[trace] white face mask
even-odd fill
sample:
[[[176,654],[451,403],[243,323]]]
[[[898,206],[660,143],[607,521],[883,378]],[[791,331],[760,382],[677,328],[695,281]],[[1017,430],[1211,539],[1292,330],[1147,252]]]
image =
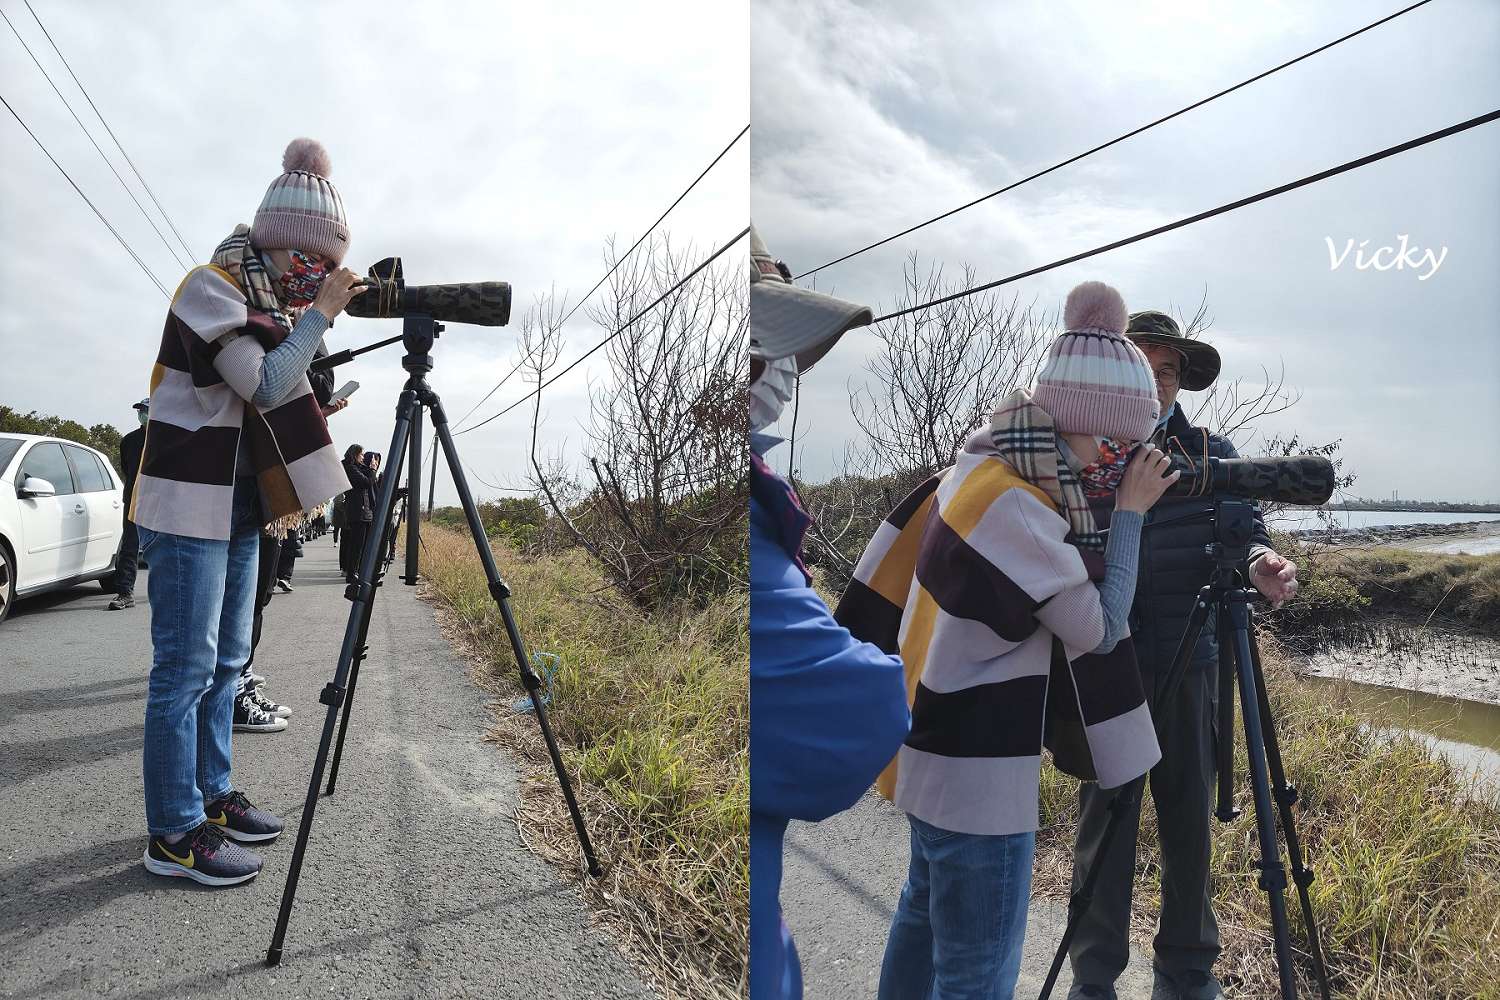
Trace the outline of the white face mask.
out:
[[[797,376],[796,362],[792,356],[766,363],[764,371],[750,386],[750,431],[758,434],[777,422],[786,404],[793,398]]]

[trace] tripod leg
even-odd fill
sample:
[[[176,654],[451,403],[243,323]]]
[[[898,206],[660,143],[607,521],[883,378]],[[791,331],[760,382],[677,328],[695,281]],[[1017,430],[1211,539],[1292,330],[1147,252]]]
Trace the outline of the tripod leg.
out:
[[[1218,652],[1218,685],[1217,751],[1218,773],[1216,818],[1223,822],[1231,822],[1241,814],[1234,806],[1234,703],[1233,698],[1236,664],[1236,651],[1232,645],[1222,641],[1222,637],[1230,634],[1228,609],[1221,604],[1218,616],[1217,636],[1221,637]]]
[[[1230,601],[1230,616],[1232,623],[1241,700],[1241,712],[1245,733],[1259,844],[1261,851],[1261,887],[1268,895],[1283,1000],[1294,1000],[1296,995],[1295,976],[1285,902],[1286,875],[1281,863],[1267,772],[1266,746],[1264,742],[1249,637],[1249,611],[1246,599]],[[1220,635],[1221,645],[1229,637]]]
[[[360,666],[368,653],[368,634],[376,593],[383,580],[384,573],[382,569],[375,571],[370,578],[373,586],[369,600],[364,606],[359,637],[342,708],[338,732],[330,766],[326,794],[331,796],[335,791],[349,721],[356,692]],[[367,547],[372,546],[376,549],[376,565],[380,564],[385,547],[384,535],[394,530],[395,496],[392,492],[391,511],[386,514],[386,532],[377,536],[373,529],[366,542]],[[414,434],[422,416],[419,405],[413,413],[412,428]],[[392,467],[396,474],[393,478],[399,483],[399,473],[404,456],[398,455],[393,457],[398,464]]]
[[[416,511],[418,516],[408,518],[405,560],[405,573],[401,578],[407,586],[415,586],[418,581],[420,530],[422,453],[421,446],[422,435],[419,410],[417,421],[414,426],[408,472],[407,495],[405,511]],[[396,541],[393,536],[391,544],[392,560],[395,556]],[[433,469],[435,474],[437,462],[434,456]]]
[[[1299,797],[1296,788],[1287,782],[1258,649],[1252,628],[1249,637],[1251,659],[1272,785],[1272,793],[1278,806],[1282,830],[1286,840],[1292,877],[1297,889],[1322,1000],[1329,1000],[1328,978],[1310,898],[1309,887],[1314,879],[1314,873],[1304,865],[1303,854],[1296,828],[1293,807]]]
[[[501,577],[471,493],[440,401],[434,393],[429,393],[425,401],[431,410],[434,431],[446,461],[489,585],[489,592],[498,605],[523,684],[529,695],[591,876],[601,878],[603,874],[595,855],[540,694],[541,680],[532,668],[509,603],[510,590]]]
[[[346,685],[366,621],[367,605],[373,600],[374,590],[372,580],[378,548],[367,538],[360,573],[346,591],[353,601],[333,679],[323,690],[318,700],[328,707],[323,727],[272,940],[267,953],[266,964],[271,967],[280,964],[285,935],[318,800],[318,795]],[[395,428],[389,454],[399,456],[408,443],[410,423],[417,399],[415,390],[404,389],[398,401]],[[381,537],[390,516],[396,483],[394,477],[388,477],[383,484],[371,530],[375,540]]]
[[[1117,831],[1121,818],[1133,804],[1133,799],[1143,793],[1145,777],[1122,787],[1110,803],[1108,820],[1079,890],[1070,897],[1067,922],[1038,1000],[1047,1000],[1050,996],[1079,925],[1092,904],[1094,890],[1110,845]],[[1196,601],[1163,683],[1153,695],[1153,720],[1158,729],[1158,743],[1160,738],[1159,710],[1169,703],[1179,685],[1194,651],[1213,604],[1209,596],[1209,588],[1204,588]]]

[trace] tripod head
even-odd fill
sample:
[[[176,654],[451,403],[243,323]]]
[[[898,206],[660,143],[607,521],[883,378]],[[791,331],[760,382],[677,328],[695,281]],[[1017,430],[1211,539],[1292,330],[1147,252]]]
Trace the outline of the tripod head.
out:
[[[1240,567],[1245,565],[1255,533],[1254,508],[1249,501],[1227,497],[1216,497],[1213,508],[1205,513],[1212,526],[1214,540],[1205,547],[1205,553],[1214,563],[1213,586],[1233,586],[1233,580]]]
[[[409,314],[403,317],[403,326],[402,341],[407,353],[403,360],[403,367],[414,376],[430,372],[433,367],[430,352],[436,340],[444,329],[444,325],[435,321],[431,316],[420,314]]]

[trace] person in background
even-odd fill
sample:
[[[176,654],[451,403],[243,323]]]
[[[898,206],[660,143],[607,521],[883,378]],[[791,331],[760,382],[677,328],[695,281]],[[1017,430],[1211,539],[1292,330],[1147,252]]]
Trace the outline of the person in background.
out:
[[[343,465],[350,488],[345,494],[343,539],[340,545],[340,564],[347,583],[352,583],[359,568],[360,559],[373,515],[372,495],[376,485],[376,468],[373,456],[367,456],[360,445],[351,445],[346,451]]]
[[[1141,530],[1138,574],[1130,620],[1142,680],[1162,734],[1162,758],[1149,775],[1161,854],[1161,904],[1158,930],[1153,942],[1153,1000],[1219,1000],[1225,995],[1211,969],[1221,950],[1210,885],[1211,813],[1214,807],[1218,647],[1212,622],[1203,632],[1175,696],[1168,701],[1160,690],[1200,589],[1212,569],[1204,550],[1213,539],[1212,526],[1201,514],[1213,505],[1202,498],[1168,497],[1151,509]],[[1205,341],[1184,337],[1176,321],[1158,310],[1132,313],[1125,336],[1141,348],[1152,367],[1161,413],[1150,440],[1162,449],[1221,458],[1238,457],[1230,440],[1190,422],[1178,399],[1180,390],[1201,391],[1213,385],[1222,364],[1217,350]],[[1068,1000],[1116,1000],[1115,981],[1127,966],[1141,796],[1136,794],[1104,861],[1092,901],[1069,948],[1074,980]],[[1275,607],[1297,592],[1296,565],[1273,551],[1258,510],[1244,577]],[[1078,888],[1098,851],[1114,795],[1086,783],[1079,788],[1080,816],[1075,845],[1074,888]],[[1095,503],[1095,517],[1109,525],[1113,504],[1108,496]]]
[[[114,584],[117,595],[108,605],[109,610],[122,610],[134,607],[133,592],[138,570],[139,540],[136,526],[129,516],[135,484],[145,443],[150,401],[148,397],[133,405],[139,420],[139,425],[121,438],[120,449],[123,482],[123,527],[121,545],[116,561]]]
[[[253,613],[250,652],[236,682],[232,722],[234,732],[273,733],[286,729],[293,710],[271,698],[266,689],[266,676],[254,670],[256,653],[263,633],[264,612],[271,599],[277,572],[280,567],[283,541],[272,530],[261,534],[258,561],[255,604]],[[309,382],[323,415],[327,419],[347,406],[348,400],[329,401],[332,390],[330,381],[318,379],[309,371]]]
[[[243,884],[261,872],[262,858],[242,843],[266,843],[281,835],[281,819],[255,806],[230,780],[233,696],[250,648],[260,534],[267,525],[284,524],[336,490],[343,475],[323,417],[304,374],[329,324],[363,288],[354,273],[340,266],[350,239],[342,202],[328,179],[328,153],[313,139],[296,139],[284,151],[281,174],[271,183],[250,226],[240,225],[216,247],[209,264],[191,269],[172,298],[151,378],[150,418],[130,513],[147,561],[153,655],[146,700],[143,759],[144,804],[149,837],[142,863],[154,875],[188,878],[211,887]]]
[[[329,515],[329,525],[331,529],[335,546],[340,546],[340,533],[346,525],[346,515],[347,493],[342,492],[332,500]],[[342,568],[342,551],[340,547],[340,563]]]
[[[783,842],[789,820],[820,821],[855,804],[901,745],[909,725],[901,661],[851,637],[834,619],[814,589],[802,555],[803,538],[811,523],[790,483],[770,469],[762,456],[781,440],[765,432],[779,417],[799,373],[805,373],[848,329],[870,323],[871,310],[791,285],[789,272],[770,255],[753,226],[751,230],[750,597],[750,789],[751,909],[749,986],[752,1000],[793,1000],[802,996],[801,969],[795,946],[779,912]]]

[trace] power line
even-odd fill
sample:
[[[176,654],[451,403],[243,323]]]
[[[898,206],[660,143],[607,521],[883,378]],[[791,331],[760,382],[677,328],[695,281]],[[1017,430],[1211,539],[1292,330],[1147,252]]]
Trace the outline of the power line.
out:
[[[26,131],[33,140],[79,195],[116,238],[127,252],[141,268],[148,278],[170,302],[170,295],[142,260],[87,196],[82,191],[15,111],[0,94],[0,100]]]
[[[625,253],[619,257],[605,274],[567,313],[557,327],[562,328],[576,312],[615,272],[618,268],[668,215],[746,134],[751,126],[747,124],[649,227]],[[491,397],[523,364],[524,356],[488,393],[456,423],[460,425]]]
[[[169,243],[118,172],[88,131],[52,79],[8,17],[0,9],[0,18],[3,18],[36,66],[70,114],[114,175],[127,194],[172,256],[175,262],[186,271],[187,267],[177,255],[174,249]]]
[[[23,0],[28,10],[78,87],[137,178],[181,244],[189,260],[195,259],[195,255],[180,233],[172,220],[116,136],[63,55],[53,39],[32,8],[28,0]]]
[[[798,280],[886,244],[1037,179],[1158,126],[1344,42],[1426,4],[1431,0],[1421,0],[1403,9],[1241,82],[1131,131],[934,217],[797,275]]]
[[[984,291],[1154,237],[1311,184],[1447,137],[1500,119],[1500,108],[1489,113],[1314,174],[1118,241],[994,281],[877,317],[872,323],[878,323]]]
[[[462,434],[477,429],[509,412],[555,382],[622,333],[702,271],[749,233],[748,225],[644,309],[634,315],[621,326],[562,370],[528,393],[494,415],[467,429],[455,433]]]

